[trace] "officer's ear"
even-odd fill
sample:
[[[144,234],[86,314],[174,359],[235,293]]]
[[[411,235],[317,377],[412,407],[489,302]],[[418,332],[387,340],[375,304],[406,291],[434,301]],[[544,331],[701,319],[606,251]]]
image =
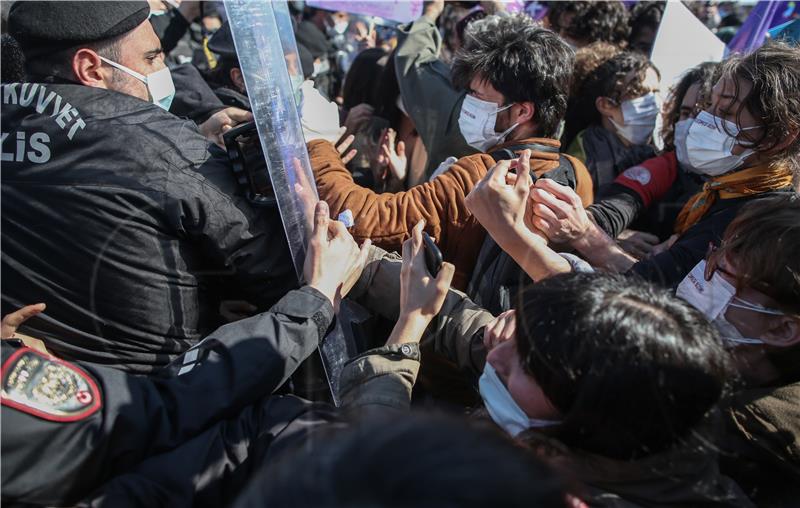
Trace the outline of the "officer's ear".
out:
[[[109,85],[112,75],[112,70],[109,66],[105,66],[97,53],[91,49],[87,48],[81,48],[73,55],[71,63],[72,71],[77,81],[86,86],[90,86],[99,88],[110,89]]]
[[[246,93],[246,89],[241,69],[233,67],[230,71],[229,77],[231,81],[238,90],[238,91],[242,93]]]

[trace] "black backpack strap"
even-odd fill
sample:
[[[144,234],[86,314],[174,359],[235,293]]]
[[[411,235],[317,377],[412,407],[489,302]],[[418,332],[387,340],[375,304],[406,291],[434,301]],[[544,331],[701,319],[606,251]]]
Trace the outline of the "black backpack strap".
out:
[[[575,168],[571,161],[565,156],[563,154],[559,154],[559,166],[541,175],[541,178],[548,178],[553,180],[560,184],[568,186],[575,191],[577,186],[577,181]]]
[[[534,151],[549,153],[558,153],[560,152],[559,148],[535,143],[531,143],[527,144],[513,145],[488,153],[496,162],[517,158],[517,152],[527,149]]]
[[[541,175],[539,178],[548,178],[553,180],[562,185],[567,185],[575,191],[577,184],[575,169],[571,161],[560,152],[559,148],[533,143],[510,146],[490,153],[488,154],[497,162],[517,158],[517,152],[527,149],[548,153],[559,153],[559,166]],[[537,179],[537,175],[532,174],[534,181]]]

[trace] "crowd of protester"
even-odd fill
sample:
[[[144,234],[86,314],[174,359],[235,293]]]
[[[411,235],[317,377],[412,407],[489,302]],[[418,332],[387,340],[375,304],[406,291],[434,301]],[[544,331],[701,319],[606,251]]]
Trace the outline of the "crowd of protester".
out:
[[[285,56],[319,200],[307,201],[308,236],[301,276],[297,274],[267,167],[234,37],[221,1],[34,1],[3,2],[2,71],[2,502],[11,506],[279,506],[790,507],[800,498],[800,49],[792,37],[768,39],[761,45],[686,70],[662,97],[662,73],[650,58],[667,2],[574,1],[521,3],[516,13],[505,2],[425,1],[419,18],[406,24],[287,1],[298,50]],[[686,6],[722,40],[730,42],[750,11],[736,2],[686,2]],[[352,346],[333,381],[322,345],[345,326]],[[295,190],[309,196],[300,171]]]

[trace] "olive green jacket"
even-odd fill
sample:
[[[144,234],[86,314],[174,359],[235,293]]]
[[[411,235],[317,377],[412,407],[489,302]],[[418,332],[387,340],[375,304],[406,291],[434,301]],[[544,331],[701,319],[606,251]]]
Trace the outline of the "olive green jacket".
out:
[[[419,370],[420,357],[418,344],[402,344],[372,349],[351,360],[344,368],[340,381],[341,398],[345,407],[352,411],[391,410],[400,411],[409,410],[412,390]],[[483,329],[494,317],[491,313],[477,306],[462,292],[450,289],[441,311],[428,328],[421,341],[432,341],[435,352],[456,363],[467,375],[478,377],[483,370],[486,354],[482,339]],[[373,246],[370,250],[366,266],[359,280],[348,296],[376,314],[393,321],[399,317],[401,257]]]

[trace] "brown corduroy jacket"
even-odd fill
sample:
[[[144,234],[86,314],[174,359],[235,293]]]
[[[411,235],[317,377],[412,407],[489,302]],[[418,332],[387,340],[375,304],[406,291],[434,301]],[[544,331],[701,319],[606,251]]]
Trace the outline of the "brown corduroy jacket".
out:
[[[355,224],[350,230],[357,241],[369,238],[378,246],[390,251],[399,250],[415,224],[423,218],[426,222],[425,230],[436,240],[445,260],[455,264],[454,287],[464,289],[468,283],[486,234],[485,230],[466,208],[465,198],[496,162],[488,154],[476,154],[459,159],[446,171],[434,179],[403,192],[378,194],[356,184],[333,145],[326,141],[312,141],[307,146],[320,198],[328,203],[334,217],[346,209],[351,210]],[[591,204],[593,197],[591,177],[582,162],[565,154],[574,167],[577,184],[576,191],[586,207]],[[559,167],[559,154],[533,151],[531,158],[531,169],[538,176]],[[560,141],[544,138],[533,138],[506,143],[514,146],[533,143],[559,148]],[[492,150],[505,147],[500,145]]]

